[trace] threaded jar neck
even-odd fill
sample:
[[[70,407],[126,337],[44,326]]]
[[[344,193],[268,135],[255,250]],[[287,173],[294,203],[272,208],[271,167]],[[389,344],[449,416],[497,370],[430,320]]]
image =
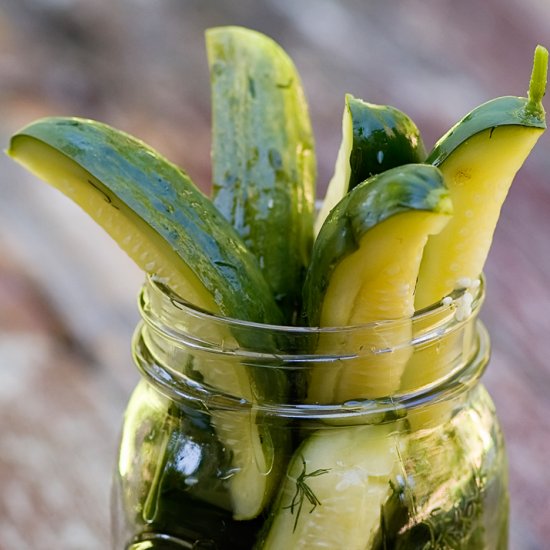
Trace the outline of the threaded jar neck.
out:
[[[139,304],[142,320],[134,336],[134,358],[142,376],[170,398],[205,405],[210,408],[235,409],[255,408],[270,414],[292,418],[367,415],[414,408],[426,403],[451,399],[476,385],[489,359],[489,337],[477,317],[484,298],[484,285],[460,290],[438,304],[416,313],[412,319],[382,321],[359,326],[322,328],[273,326],[220,317],[197,309],[177,297],[161,284],[149,277],[140,293]]]

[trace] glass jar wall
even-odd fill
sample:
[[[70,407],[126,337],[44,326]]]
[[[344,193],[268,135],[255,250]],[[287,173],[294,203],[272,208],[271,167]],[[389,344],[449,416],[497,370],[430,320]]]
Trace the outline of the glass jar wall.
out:
[[[134,356],[142,377],[127,406],[113,484],[112,514],[113,548],[133,550],[183,548],[222,550],[325,548],[368,549],[506,549],[508,502],[505,450],[494,407],[480,379],[489,359],[489,337],[477,318],[484,288],[459,292],[440,306],[420,312],[413,319],[355,327],[320,329],[267,326],[220,318],[196,310],[171,295],[163,286],[148,280],[140,296],[142,319],[134,340]]]

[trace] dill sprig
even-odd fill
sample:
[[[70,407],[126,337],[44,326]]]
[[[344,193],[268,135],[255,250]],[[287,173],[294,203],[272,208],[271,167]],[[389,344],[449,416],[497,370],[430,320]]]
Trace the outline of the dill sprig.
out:
[[[309,473],[306,472],[307,465],[303,455],[300,455],[302,463],[302,471],[296,479],[296,491],[290,504],[282,508],[285,509],[289,509],[291,514],[294,515],[295,508],[297,510],[293,528],[293,532],[295,532],[305,499],[307,499],[312,506],[309,513],[312,513],[321,502],[306,482],[307,479],[328,473],[331,469],[318,469]]]
[[[476,537],[480,535],[478,531],[482,528],[480,524],[480,518],[483,512],[483,498],[486,482],[486,476],[476,467],[471,478],[462,491],[461,497],[450,510],[434,509],[431,514],[431,518],[422,522],[429,529],[430,539],[422,548],[426,550],[452,549],[465,547],[467,543],[472,544],[479,542]]]

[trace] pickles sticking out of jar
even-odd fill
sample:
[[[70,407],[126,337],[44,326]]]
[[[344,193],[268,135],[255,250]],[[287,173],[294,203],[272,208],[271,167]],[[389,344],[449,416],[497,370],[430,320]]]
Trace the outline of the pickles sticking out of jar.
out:
[[[48,118],[29,125],[12,138],[8,153],[32,172],[61,190],[91,215],[152,278],[141,305],[144,324],[135,343],[136,363],[156,367],[163,376],[181,375],[198,394],[216,397],[210,403],[193,395],[183,407],[142,381],[131,398],[120,449],[117,490],[124,509],[120,520],[129,536],[124,543],[144,548],[160,547],[172,536],[188,545],[206,543],[222,548],[290,549],[327,547],[353,549],[405,548],[439,544],[459,548],[500,548],[506,537],[488,543],[482,530],[503,533],[507,528],[489,515],[490,500],[506,502],[504,467],[490,451],[501,444],[479,411],[492,411],[483,394],[462,419],[453,407],[432,407],[428,414],[436,423],[421,423],[415,410],[377,416],[378,421],[308,418],[304,411],[355,401],[359,404],[390,403],[404,391],[422,391],[449,361],[446,346],[411,356],[412,314],[444,299],[459,285],[479,279],[501,207],[512,180],[546,127],[541,101],[545,90],[548,53],[537,47],[528,98],[501,97],[474,110],[441,139],[426,160],[419,130],[403,112],[346,96],[342,144],[312,246],[315,161],[312,132],[299,75],[288,56],[270,38],[246,29],[225,26],[207,33],[213,104],[213,200],[200,193],[185,173],[138,140],[96,121],[74,118]],[[281,366],[293,354],[291,330],[281,342],[274,336],[280,325],[300,322],[334,329],[338,343],[328,331],[311,332],[312,354],[299,355],[308,377],[290,378]],[[218,348],[199,338],[178,342],[182,311],[193,303],[196,323],[209,332],[203,312],[214,314]],[[176,310],[167,333],[148,315],[157,305],[165,316],[165,298]],[[350,328],[371,323],[376,329],[358,339]],[[330,350],[339,356],[329,366],[316,359]],[[267,329],[260,340],[249,338],[255,323]],[[303,393],[307,397],[294,410],[288,402]],[[282,403],[285,413],[275,421]],[[288,388],[297,379],[304,385]]]

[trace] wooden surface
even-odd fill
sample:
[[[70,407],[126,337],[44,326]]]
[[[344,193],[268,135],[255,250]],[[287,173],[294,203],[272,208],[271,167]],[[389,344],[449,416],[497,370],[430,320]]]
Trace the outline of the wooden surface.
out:
[[[299,67],[309,99],[318,148],[320,188],[327,184],[339,144],[343,95],[346,91],[373,102],[391,104],[409,113],[422,130],[428,148],[458,118],[481,102],[499,95],[523,95],[527,87],[532,53],[537,41],[550,46],[550,4],[545,0],[431,0],[389,1],[284,0],[231,2],[107,0],[86,1],[2,0],[0,7],[0,145],[5,148],[9,134],[38,116],[68,114],[97,118],[138,135],[185,168],[205,190],[209,180],[209,87],[203,41],[204,28],[220,24],[243,24],[269,33],[285,46]],[[122,410],[137,376],[130,359],[129,340],[138,317],[134,301],[143,276],[107,237],[71,203],[2,156],[0,160],[0,550],[52,549],[91,550],[108,547],[109,486]],[[493,337],[493,359],[485,379],[496,403],[508,442],[512,501],[511,549],[542,550],[550,546],[550,318],[550,136],[544,136],[517,178],[504,209],[487,267],[488,297],[482,315]]]

